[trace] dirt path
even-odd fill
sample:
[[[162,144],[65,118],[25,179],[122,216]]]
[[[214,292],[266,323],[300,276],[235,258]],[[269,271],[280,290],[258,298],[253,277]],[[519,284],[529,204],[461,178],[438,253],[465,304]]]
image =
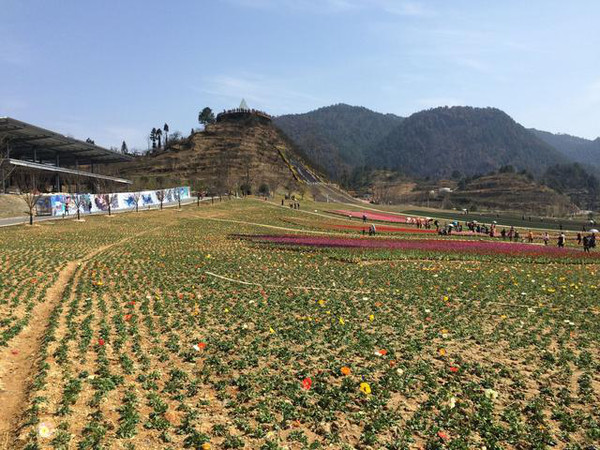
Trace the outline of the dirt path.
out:
[[[0,450],[8,450],[14,448],[15,433],[19,425],[21,415],[27,405],[27,393],[35,365],[35,359],[39,351],[42,337],[47,327],[51,313],[60,301],[69,282],[75,275],[78,268],[97,255],[115,246],[155,230],[148,230],[99,248],[87,254],[83,258],[69,262],[62,268],[56,281],[47,291],[44,301],[38,304],[33,308],[30,321],[26,328],[10,342],[9,347],[0,351]]]

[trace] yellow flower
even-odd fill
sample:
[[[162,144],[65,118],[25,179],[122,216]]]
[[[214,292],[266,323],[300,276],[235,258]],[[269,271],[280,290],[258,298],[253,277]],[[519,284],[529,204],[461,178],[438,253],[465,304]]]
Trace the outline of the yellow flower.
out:
[[[374,316],[372,313],[369,317],[369,320],[372,321],[374,320]]]
[[[447,353],[445,348],[439,348],[438,351],[439,355],[443,357],[443,356],[447,355],[445,354]]]
[[[365,382],[362,382],[360,385],[360,391],[367,395],[371,394],[371,389],[369,384]]]
[[[322,299],[318,301],[318,304],[322,306],[324,306],[326,302],[324,302],[326,301]]]
[[[273,333],[274,335],[275,331],[271,326],[269,330],[272,335]]]
[[[211,254],[207,254],[206,257],[206,259],[210,259],[211,258]]]
[[[339,321],[340,324],[343,325],[345,324],[345,322],[343,318],[340,318]]]
[[[208,443],[204,443],[203,445],[202,443],[201,449],[204,450],[209,450],[211,449],[211,445]]]
[[[443,299],[443,301],[448,301],[449,299],[449,297],[448,296],[444,296]]]

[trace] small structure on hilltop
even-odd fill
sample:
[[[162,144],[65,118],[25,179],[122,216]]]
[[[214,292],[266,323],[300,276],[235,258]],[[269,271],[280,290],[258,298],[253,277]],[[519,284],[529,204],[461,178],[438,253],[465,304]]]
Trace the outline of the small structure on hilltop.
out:
[[[263,111],[258,110],[249,108],[248,104],[246,102],[243,98],[239,107],[229,110],[225,110],[218,114],[215,121],[219,122],[231,120],[236,120],[256,118],[260,121],[267,122],[272,122],[272,116]]]

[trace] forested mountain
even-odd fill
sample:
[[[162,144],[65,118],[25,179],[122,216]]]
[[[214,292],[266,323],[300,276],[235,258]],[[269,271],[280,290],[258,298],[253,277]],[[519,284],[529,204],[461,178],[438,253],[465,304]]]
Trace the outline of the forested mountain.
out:
[[[281,116],[275,119],[275,123],[307,156],[317,166],[322,168],[333,180],[341,181],[358,168],[366,166],[396,170],[410,176],[424,176],[443,177],[458,172],[463,175],[485,174],[508,164],[540,176],[548,166],[573,161],[588,163],[594,156],[593,143],[600,147],[600,142],[526,129],[500,110],[494,108],[442,107],[416,113],[405,119],[392,114],[381,114],[362,107],[339,104],[318,109],[307,113]]]
[[[586,164],[592,164],[600,167],[600,137],[595,140],[590,140],[565,134],[555,134],[541,130],[531,129],[534,134],[574,161]]]
[[[286,115],[275,118],[274,123],[290,137],[317,166],[323,168],[331,178],[338,179],[345,173],[356,167],[364,165],[365,161],[364,151],[385,137],[402,121],[401,117],[391,114],[383,114],[375,112],[363,107],[350,106],[345,104],[338,104],[331,106],[325,107],[303,114]]]
[[[511,165],[518,170],[527,170],[535,174],[540,174],[550,165],[567,162],[567,158],[512,119],[506,113],[494,108],[452,107],[440,107],[416,113],[405,119],[386,137],[372,148],[367,162],[376,167],[385,167],[403,172],[410,175],[442,177],[447,176],[456,171],[464,175],[480,174],[495,170],[502,166]]]

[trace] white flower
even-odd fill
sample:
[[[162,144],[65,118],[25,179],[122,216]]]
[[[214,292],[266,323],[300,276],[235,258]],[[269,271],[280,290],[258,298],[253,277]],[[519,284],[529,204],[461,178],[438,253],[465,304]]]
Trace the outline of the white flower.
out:
[[[193,347],[194,350],[199,351],[200,351],[200,349],[198,345],[196,344],[194,344]]]
[[[454,409],[456,405],[456,401],[458,400],[454,396],[450,398],[449,401],[448,405],[450,409]]]
[[[40,437],[44,438],[48,438],[52,437],[53,433],[53,427],[49,424],[43,422],[38,425],[38,433]]]
[[[404,374],[404,370],[401,368],[397,368],[397,370],[396,371],[399,376],[400,374],[400,376]]]
[[[484,390],[485,397],[492,400],[496,400],[497,399],[499,395],[498,392],[492,389],[489,388]]]
[[[429,313],[432,311],[429,309],[425,309],[425,311],[424,309],[425,313]]]

